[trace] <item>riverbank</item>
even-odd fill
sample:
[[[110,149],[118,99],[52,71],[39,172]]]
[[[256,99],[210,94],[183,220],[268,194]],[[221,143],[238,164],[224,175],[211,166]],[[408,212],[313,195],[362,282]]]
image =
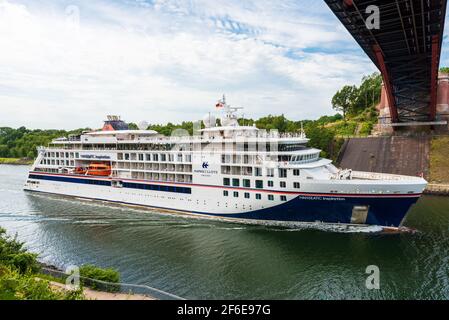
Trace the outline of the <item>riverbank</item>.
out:
[[[445,196],[449,196],[449,184],[441,184],[429,183],[424,192],[424,194],[433,195]]]
[[[98,291],[87,288],[83,288],[82,293],[86,300],[155,300],[155,299],[144,295],[136,294],[114,293],[102,291]],[[50,281],[49,284],[52,289],[58,291],[66,292],[70,289],[67,289],[66,285],[55,281]]]
[[[38,254],[28,251],[25,247],[25,243],[18,241],[16,236],[13,237],[6,234],[6,230],[0,227],[0,300],[155,300],[155,298],[142,294],[136,294],[121,287],[120,278],[118,271],[108,268],[101,268],[91,265],[83,265],[79,267],[79,279],[80,287],[75,290],[66,286],[66,280],[69,276],[61,270],[55,267],[38,261]]]
[[[12,165],[29,165],[33,164],[34,159],[20,158],[0,158],[0,166],[1,164]]]
[[[80,278],[82,282],[87,280],[95,286],[99,285],[105,287],[109,286],[110,291],[99,290],[99,289],[84,285],[82,287],[81,293],[84,299],[91,300],[156,300],[158,299],[147,294],[139,294],[135,293],[118,291],[116,288],[122,284],[118,283],[112,283],[105,281],[83,277]],[[54,290],[67,294],[71,289],[66,286],[65,281],[67,277],[66,273],[58,267],[41,262],[39,262],[40,268],[40,272],[36,277],[41,280],[49,281],[50,287]]]

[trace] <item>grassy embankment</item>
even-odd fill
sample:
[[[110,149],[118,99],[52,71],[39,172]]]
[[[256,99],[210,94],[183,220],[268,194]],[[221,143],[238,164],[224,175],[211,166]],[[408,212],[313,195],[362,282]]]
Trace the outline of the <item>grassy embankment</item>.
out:
[[[449,171],[448,167],[449,161],[449,136],[444,136],[442,137],[434,137],[431,142],[430,159],[430,183],[441,184],[449,184]]]
[[[33,161],[32,159],[14,158],[0,158],[0,164],[15,165],[30,165],[34,162]]]

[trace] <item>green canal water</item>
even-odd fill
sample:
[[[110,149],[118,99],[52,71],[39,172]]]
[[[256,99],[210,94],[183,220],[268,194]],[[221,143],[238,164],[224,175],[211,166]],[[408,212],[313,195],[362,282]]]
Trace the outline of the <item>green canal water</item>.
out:
[[[92,264],[119,269],[123,282],[149,285],[186,298],[211,299],[449,299],[449,198],[424,196],[406,218],[405,226],[419,230],[413,234],[382,235],[368,232],[337,232],[312,229],[284,229],[224,223],[162,215],[156,211],[138,210],[99,203],[23,192],[22,188],[29,167],[0,165],[0,226],[26,243],[31,251],[39,253],[42,261],[64,268],[69,265]],[[380,290],[368,290],[365,285],[366,269],[371,264],[380,268]]]

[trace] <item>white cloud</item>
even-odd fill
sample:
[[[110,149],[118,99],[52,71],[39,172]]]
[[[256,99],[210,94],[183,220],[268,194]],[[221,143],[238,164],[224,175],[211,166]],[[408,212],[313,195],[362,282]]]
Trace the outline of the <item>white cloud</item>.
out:
[[[25,1],[19,2],[0,0],[0,125],[54,128],[98,127],[106,114],[121,114],[127,121],[172,122],[198,119],[209,110],[224,91],[232,103],[244,106],[246,116],[258,117],[269,113],[284,114],[293,119],[310,118],[332,112],[330,102],[333,93],[344,84],[358,82],[362,75],[376,70],[362,52],[347,53],[347,48],[341,48],[340,53],[326,53],[327,48],[338,52],[338,46],[356,46],[347,34],[340,29],[338,21],[328,12],[325,4],[311,5],[306,2],[283,1],[275,4],[269,1],[240,2],[236,1],[157,1],[154,6],[142,1],[126,1],[120,3],[101,1],[75,2],[80,14],[80,25],[76,25],[72,9],[45,2],[37,4]]]

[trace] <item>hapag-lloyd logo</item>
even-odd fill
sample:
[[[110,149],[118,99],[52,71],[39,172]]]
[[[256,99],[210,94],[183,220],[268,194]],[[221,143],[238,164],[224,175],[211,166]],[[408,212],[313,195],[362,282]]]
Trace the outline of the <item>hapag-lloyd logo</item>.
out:
[[[202,164],[202,169],[200,169],[194,170],[195,173],[206,174],[218,174],[218,171],[216,170],[208,170],[209,166],[209,163],[206,161],[205,160]]]

